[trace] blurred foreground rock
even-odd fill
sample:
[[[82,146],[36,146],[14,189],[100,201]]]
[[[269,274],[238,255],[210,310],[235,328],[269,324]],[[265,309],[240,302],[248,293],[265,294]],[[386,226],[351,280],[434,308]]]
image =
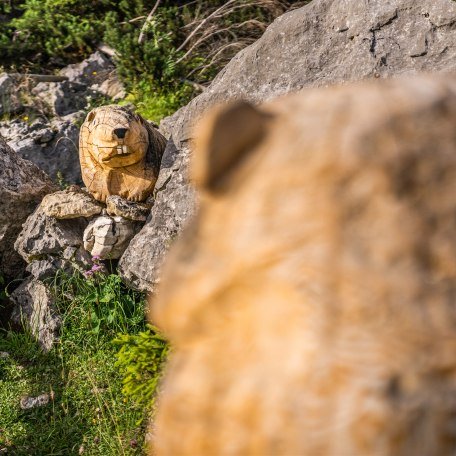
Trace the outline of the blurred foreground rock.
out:
[[[192,127],[207,109],[215,104],[241,98],[257,103],[306,87],[313,87],[373,78],[382,78],[422,71],[433,72],[456,70],[456,3],[448,0],[426,0],[419,2],[412,0],[375,0],[367,2],[358,0],[314,0],[310,4],[279,17],[257,42],[237,54],[215,79],[207,90],[173,115],[162,122],[161,130],[174,141],[169,145],[156,190],[155,205],[145,227],[135,238],[120,261],[121,274],[130,285],[141,290],[154,290],[159,280],[161,266],[168,247],[195,211],[195,193],[186,177]]]

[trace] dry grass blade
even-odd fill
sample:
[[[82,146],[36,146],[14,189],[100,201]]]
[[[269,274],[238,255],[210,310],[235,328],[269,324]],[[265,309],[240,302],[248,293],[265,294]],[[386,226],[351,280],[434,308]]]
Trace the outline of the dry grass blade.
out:
[[[193,10],[186,24],[181,29],[187,36],[176,51],[186,51],[175,61],[176,65],[196,57],[204,57],[207,62],[199,65],[188,73],[187,77],[197,73],[201,83],[224,65],[240,50],[256,41],[263,33],[269,24],[277,17],[289,10],[309,2],[298,2],[279,0],[230,0],[226,2],[198,2],[198,7]]]
[[[154,6],[148,15],[141,29],[140,34],[138,40],[138,44],[142,44],[144,42],[145,36],[145,31],[151,19],[155,13],[161,1],[162,0],[157,0]]]

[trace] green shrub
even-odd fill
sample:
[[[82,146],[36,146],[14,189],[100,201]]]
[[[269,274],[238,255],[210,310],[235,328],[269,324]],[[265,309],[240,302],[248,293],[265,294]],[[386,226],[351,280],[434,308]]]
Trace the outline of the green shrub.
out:
[[[116,366],[120,368],[123,373],[123,393],[133,398],[137,403],[145,405],[150,405],[153,401],[163,366],[168,354],[169,348],[167,342],[155,327],[148,325],[147,330],[134,335],[121,335],[113,341],[120,346],[117,358]]]
[[[19,3],[18,10],[23,12],[20,16],[12,19],[0,33],[0,58],[3,62],[13,64],[21,69],[25,67],[36,68],[62,66],[68,63],[74,62],[92,52],[97,41],[104,31],[103,22],[99,15],[108,11],[115,2],[109,1],[86,2],[79,0],[25,0]]]

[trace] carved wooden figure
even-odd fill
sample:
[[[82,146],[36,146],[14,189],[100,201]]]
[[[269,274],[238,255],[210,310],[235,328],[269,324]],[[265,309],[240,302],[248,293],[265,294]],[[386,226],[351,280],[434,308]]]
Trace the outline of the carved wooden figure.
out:
[[[456,77],[435,75],[318,89],[311,89],[255,107],[240,102],[211,114],[196,131],[191,175],[199,191],[200,212],[173,246],[162,272],[160,288],[150,301],[153,320],[165,333],[173,347],[153,424],[154,456],[236,456],[241,455],[366,456],[455,455],[456,447]]]
[[[88,189],[97,200],[104,202],[109,195],[118,195],[130,201],[144,201],[153,191],[158,175],[161,159],[167,141],[156,129],[140,116],[123,107],[114,105],[100,107],[93,110],[88,114],[81,128],[79,150],[82,175],[83,180]]]

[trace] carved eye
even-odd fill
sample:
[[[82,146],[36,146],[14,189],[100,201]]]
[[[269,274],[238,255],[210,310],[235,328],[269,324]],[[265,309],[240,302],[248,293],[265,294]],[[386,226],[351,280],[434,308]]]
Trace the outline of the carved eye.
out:
[[[94,120],[96,113],[93,111],[91,111],[88,115],[86,121],[90,122]]]

